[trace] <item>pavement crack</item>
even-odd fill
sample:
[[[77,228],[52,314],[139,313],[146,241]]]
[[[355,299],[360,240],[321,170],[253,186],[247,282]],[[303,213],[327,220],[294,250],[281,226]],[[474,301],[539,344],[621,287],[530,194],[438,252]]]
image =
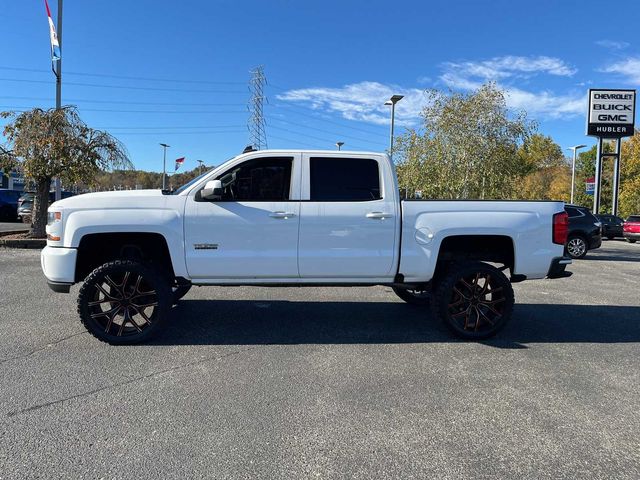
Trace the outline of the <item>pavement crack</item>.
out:
[[[74,337],[89,333],[85,330],[78,332],[61,338],[53,342],[48,343],[45,345],[31,351],[25,354],[7,358],[0,361],[0,365],[8,362],[14,360],[23,359],[33,355],[37,353],[47,349]]]
[[[13,417],[20,414],[32,412],[44,408],[61,404],[68,401],[93,395],[109,389],[117,388],[175,371],[203,364],[208,362],[220,360],[235,355],[249,351],[258,348],[257,346],[247,348],[238,350],[221,355],[212,356],[195,361],[175,366],[130,379],[126,381],[105,386],[85,392],[73,395],[60,399],[9,412],[6,417]]]

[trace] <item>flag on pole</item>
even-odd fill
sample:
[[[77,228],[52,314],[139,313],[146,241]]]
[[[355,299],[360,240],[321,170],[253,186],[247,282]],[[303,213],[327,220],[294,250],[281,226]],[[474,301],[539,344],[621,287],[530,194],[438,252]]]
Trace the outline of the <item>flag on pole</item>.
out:
[[[60,60],[61,56],[60,51],[60,47],[51,14],[47,0],[45,0],[45,5],[48,17],[50,33],[51,50],[52,56],[52,61]]]
[[[177,171],[184,162],[185,158],[186,157],[182,157],[175,160],[175,170],[173,171]]]

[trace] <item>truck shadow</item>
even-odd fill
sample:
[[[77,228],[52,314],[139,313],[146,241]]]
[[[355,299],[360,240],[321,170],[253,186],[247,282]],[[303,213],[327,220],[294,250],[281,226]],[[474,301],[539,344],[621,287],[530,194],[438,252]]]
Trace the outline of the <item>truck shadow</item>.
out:
[[[271,300],[267,301],[233,300],[185,300],[173,309],[164,332],[152,343],[160,345],[251,345],[328,344],[372,344],[462,342],[451,335],[442,323],[433,319],[428,309],[395,302],[328,302]],[[617,343],[640,342],[640,307],[629,306],[517,304],[510,324],[494,338],[481,343],[498,348],[526,348],[529,343]]]

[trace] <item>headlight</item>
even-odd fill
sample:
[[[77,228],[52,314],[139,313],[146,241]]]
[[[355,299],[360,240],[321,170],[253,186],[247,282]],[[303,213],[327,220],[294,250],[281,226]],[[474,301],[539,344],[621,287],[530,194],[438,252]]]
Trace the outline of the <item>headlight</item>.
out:
[[[59,211],[49,211],[48,214],[48,220],[47,225],[51,225],[57,222],[60,222],[61,220],[62,213]]]
[[[58,242],[61,240],[62,226],[61,220],[62,220],[62,211],[48,211],[48,218],[46,231],[48,240]]]

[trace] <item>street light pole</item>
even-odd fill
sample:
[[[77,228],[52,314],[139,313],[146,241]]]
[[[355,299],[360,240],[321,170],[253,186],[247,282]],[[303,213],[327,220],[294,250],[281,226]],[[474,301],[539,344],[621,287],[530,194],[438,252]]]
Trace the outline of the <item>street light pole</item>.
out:
[[[199,175],[201,175],[202,174],[203,160],[197,160],[197,161],[199,164]]]
[[[164,143],[160,143],[160,144],[163,148],[163,167],[162,186],[162,190],[166,190],[166,149],[170,147],[170,146]]]
[[[57,35],[58,41],[60,48],[60,57],[57,61],[56,84],[56,109],[61,109],[61,79],[62,71],[61,73],[62,59],[62,30],[63,26],[62,22],[63,16],[63,0],[58,0],[57,23]]]
[[[60,57],[56,62],[58,67],[54,71],[56,78],[56,110],[61,110],[61,78],[62,74],[61,70],[62,66],[62,38],[63,0],[58,0],[57,21],[57,36],[60,49]],[[55,201],[61,200],[61,184],[60,177],[56,177],[54,180],[55,194]]]
[[[390,99],[385,102],[385,105],[391,105],[391,113],[390,136],[390,144],[389,155],[391,160],[393,160],[393,153],[394,133],[395,111],[395,104],[399,101],[405,96],[401,95],[393,95]]]
[[[573,204],[574,202],[575,177],[575,170],[576,158],[577,150],[586,147],[586,145],[580,144],[582,145],[578,145],[571,147],[567,148],[573,151],[572,168],[571,188],[570,203]]]

